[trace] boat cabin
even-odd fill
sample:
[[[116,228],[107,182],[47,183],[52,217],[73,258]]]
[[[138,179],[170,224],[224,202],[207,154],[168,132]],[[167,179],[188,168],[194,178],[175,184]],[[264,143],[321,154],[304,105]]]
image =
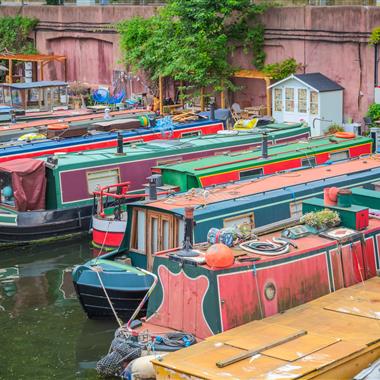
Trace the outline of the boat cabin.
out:
[[[0,83],[0,104],[11,107],[15,109],[20,109],[26,112],[39,111],[51,111],[61,109],[68,109],[68,96],[67,92],[69,83],[60,81],[39,81],[37,82],[13,83],[9,84],[5,83]]]
[[[321,73],[310,73],[306,74],[293,74],[286,78],[269,86],[272,91],[272,104],[273,116],[277,122],[282,122],[286,121],[291,122],[302,121],[306,122],[310,125],[312,136],[320,136],[326,131],[330,124],[336,123],[341,125],[343,121],[343,92],[344,88]]]
[[[346,187],[363,186],[369,189],[377,189],[378,176],[380,172],[380,164],[374,159],[368,158],[339,163],[329,166],[324,166],[288,172],[255,180],[204,189],[194,189],[184,194],[177,194],[154,201],[138,201],[127,205],[127,215],[126,231],[119,252],[126,251],[135,266],[152,268],[154,254],[159,251],[171,249],[182,245],[184,238],[184,228],[186,208],[190,207],[194,208],[194,242],[201,242],[207,240],[207,235],[211,228],[225,228],[244,223],[252,230],[259,230],[270,225],[275,226],[289,223],[300,217],[302,212],[301,203],[303,199],[314,196],[323,197],[323,188],[333,186]]]
[[[294,169],[302,167],[308,167],[345,160],[363,155],[370,154],[372,150],[372,139],[360,136],[350,139],[338,138],[331,136],[319,138],[268,147],[265,147],[264,140],[261,148],[250,149],[244,152],[226,152],[221,155],[180,163],[162,165],[154,168],[154,172],[162,174],[162,182],[167,185],[178,186],[181,191],[187,191],[192,188],[203,188],[209,186],[242,180],[254,179],[266,175],[275,174],[284,170]]]

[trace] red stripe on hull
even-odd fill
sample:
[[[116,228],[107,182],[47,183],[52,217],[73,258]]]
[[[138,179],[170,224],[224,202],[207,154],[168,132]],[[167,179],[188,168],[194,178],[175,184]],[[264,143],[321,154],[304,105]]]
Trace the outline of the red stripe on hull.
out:
[[[109,232],[100,231],[100,230],[93,229],[93,243],[100,247],[103,247],[104,249],[109,248],[118,248],[123,240],[124,234],[125,233],[107,231]]]
[[[16,154],[0,157],[0,162],[5,162],[13,159],[38,157],[53,154],[56,152],[75,152],[98,149],[110,148],[118,146],[116,138],[111,140],[101,142],[84,144],[73,146],[49,149],[22,154]],[[174,130],[171,138],[180,138],[185,133],[190,133],[192,132],[201,131],[203,135],[214,134],[223,129],[223,123],[219,123],[214,125],[208,125],[178,130]],[[124,138],[123,141],[125,143],[144,140],[145,142],[164,138],[160,132],[156,132],[148,135],[140,135]]]

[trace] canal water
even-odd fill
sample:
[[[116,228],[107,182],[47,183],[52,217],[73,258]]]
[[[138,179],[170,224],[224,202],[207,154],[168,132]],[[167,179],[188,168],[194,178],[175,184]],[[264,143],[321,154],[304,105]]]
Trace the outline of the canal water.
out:
[[[95,370],[96,361],[107,352],[115,330],[117,326],[115,322],[98,321],[88,320],[77,300],[71,278],[71,270],[73,266],[84,262],[93,256],[87,238],[78,240],[62,241],[54,245],[14,248],[0,251],[0,379],[13,380],[27,379],[31,380],[54,379],[99,379]]]

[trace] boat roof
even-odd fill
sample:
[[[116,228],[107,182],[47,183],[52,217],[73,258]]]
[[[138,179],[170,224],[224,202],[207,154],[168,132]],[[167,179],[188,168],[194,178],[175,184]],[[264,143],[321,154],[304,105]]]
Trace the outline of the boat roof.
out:
[[[8,83],[1,83],[0,86],[2,87],[6,87],[14,89],[20,89],[20,90],[36,88],[53,87],[64,86],[68,86],[68,82],[58,81],[38,81],[36,82],[15,83],[10,84]]]
[[[243,181],[232,184],[227,184],[205,189],[195,189],[191,190],[186,193],[175,194],[167,198],[163,198],[153,201],[134,202],[131,206],[143,206],[151,208],[173,211],[178,213],[186,207],[191,207],[198,208],[202,206],[224,202],[223,205],[227,206],[226,202],[240,199],[249,202],[251,197],[260,194],[279,189],[286,189],[296,185],[307,184],[314,181],[322,180],[343,175],[352,175],[368,170],[380,168],[380,162],[375,155],[374,157],[363,158],[311,168],[302,169],[294,171],[284,172],[270,176],[262,177],[247,181]]]
[[[251,322],[223,333],[212,336],[197,344],[167,355],[159,360],[153,360],[154,366],[166,368],[173,378],[191,377],[206,379],[279,379],[302,378],[311,374],[329,377],[325,371],[346,365],[348,359],[359,358],[363,355],[368,355],[371,351],[379,349],[380,343],[379,304],[380,278],[376,277],[362,283],[343,289],[302,305],[265,319]],[[233,364],[220,368],[215,363],[246,353],[260,347],[259,352]],[[290,336],[297,336],[293,339],[286,339]]]
[[[206,176],[220,171],[224,172],[236,170],[245,167],[260,166],[264,162],[279,161],[283,158],[289,159],[293,156],[298,156],[301,154],[306,157],[311,156],[321,151],[332,151],[351,146],[355,144],[359,145],[373,141],[369,137],[358,136],[352,139],[337,138],[332,136],[315,139],[310,139],[292,143],[268,146],[268,159],[263,159],[261,148],[255,148],[243,153],[229,153],[225,155],[211,156],[192,161],[180,163],[163,165],[156,166],[163,171],[168,170],[171,172],[180,172],[199,177]]]
[[[124,155],[118,155],[115,148],[102,149],[67,153],[59,152],[55,153],[54,157],[58,158],[58,163],[54,166],[61,169],[75,166],[82,167],[96,163],[102,164],[102,161],[110,164],[132,160],[136,160],[140,157],[154,157],[172,153],[180,152],[183,150],[190,150],[209,146],[214,148],[220,145],[226,145],[226,147],[238,139],[243,143],[246,139],[248,145],[253,137],[257,137],[261,135],[258,131],[253,130],[251,131],[239,131],[234,134],[216,134],[182,138],[180,139],[159,139],[148,142],[140,142],[125,144],[123,150]],[[292,129],[297,128],[303,125],[302,123],[297,123],[293,124],[270,124],[265,127],[274,138],[278,132],[288,129]],[[211,123],[208,119],[203,123]],[[148,131],[145,129],[141,129],[141,132]],[[43,160],[48,160],[48,157],[44,157]],[[201,125],[198,121],[196,125]]]

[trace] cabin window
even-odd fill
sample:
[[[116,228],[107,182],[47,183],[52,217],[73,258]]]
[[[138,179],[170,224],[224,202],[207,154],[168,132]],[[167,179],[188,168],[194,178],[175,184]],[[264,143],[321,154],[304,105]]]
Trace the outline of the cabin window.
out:
[[[307,157],[302,159],[301,162],[301,166],[304,167],[312,167],[316,166],[316,161],[314,156],[310,157]]]
[[[118,167],[113,169],[109,169],[90,172],[87,172],[87,181],[89,195],[90,194],[102,187],[115,184],[120,182],[120,173]]]
[[[288,112],[294,112],[294,89],[292,88],[286,88],[285,91],[285,111]]]
[[[173,236],[174,229],[174,217],[171,215],[149,211],[148,214],[148,234],[146,242],[147,249],[150,256],[155,253],[159,251],[170,249],[175,247]]]
[[[201,135],[201,131],[197,130],[199,131],[185,132],[181,133],[181,137],[183,138],[192,137],[200,136]]]
[[[307,90],[305,89],[298,89],[298,112],[301,113],[307,113]]]
[[[176,227],[177,227],[176,233],[177,237],[177,246],[182,246],[183,242],[184,242],[185,230],[185,221],[182,219],[177,219]]]
[[[330,153],[330,160],[334,162],[339,161],[345,160],[349,158],[349,153],[346,149],[345,151],[341,151],[332,153]]]
[[[259,169],[254,169],[242,171],[240,173],[240,179],[244,179],[255,178],[263,175],[263,169],[261,168],[257,168]]]
[[[274,110],[277,112],[282,112],[283,108],[282,91],[282,89],[280,88],[275,88],[274,91]]]
[[[237,226],[243,224],[248,224],[252,230],[255,226],[254,213],[252,212],[253,213],[249,213],[227,218],[223,220],[223,224],[224,228]]]
[[[314,91],[311,91],[310,94],[310,114],[314,115],[318,115],[319,110],[318,109],[318,92]]]
[[[302,214],[302,200],[298,200],[300,201],[294,201],[289,203],[290,215],[290,217],[299,218],[301,218]]]
[[[145,211],[141,209],[134,208],[132,214],[131,237],[131,249],[141,253],[145,253],[145,224],[146,218]]]

